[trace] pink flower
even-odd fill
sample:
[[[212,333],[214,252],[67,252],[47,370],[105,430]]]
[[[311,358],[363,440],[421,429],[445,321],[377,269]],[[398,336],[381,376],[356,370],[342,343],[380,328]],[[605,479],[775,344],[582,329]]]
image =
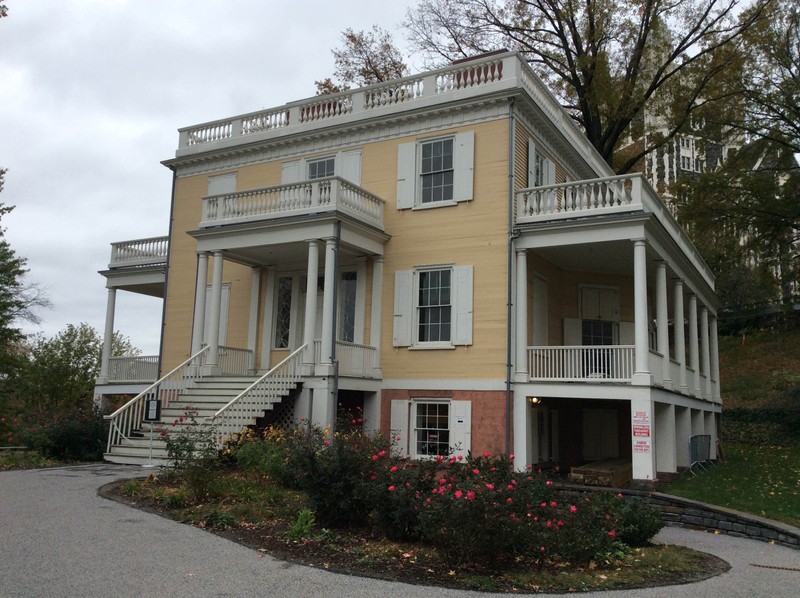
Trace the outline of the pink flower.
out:
[[[486,459],[487,458],[491,457],[491,453],[489,452],[484,452],[483,455]]]
[[[396,472],[398,468],[396,467],[398,466],[392,466],[390,470],[392,472]]]
[[[395,487],[394,485],[391,485],[387,487],[389,492],[394,492],[396,488]]]
[[[447,482],[448,481],[444,478],[440,478],[438,482],[440,486],[444,486]]]
[[[540,552],[543,553],[545,552],[545,547],[543,546],[540,547]]]
[[[385,450],[381,450],[378,454],[380,457],[384,457],[387,454]]]
[[[509,456],[509,457],[511,460],[515,459],[515,454],[513,453],[512,452]]]
[[[323,445],[325,446],[329,446],[329,441],[327,438],[323,440]]]
[[[478,475],[480,473],[479,469],[476,468],[472,470],[472,473],[476,475]]]
[[[462,455],[458,455],[457,458],[458,461],[462,461],[463,460],[463,456]]]
[[[513,502],[513,499],[510,497],[509,496],[506,500],[509,504]]]
[[[551,480],[547,480],[546,482],[546,486],[548,486],[552,485],[552,481]]]
[[[617,537],[616,536],[616,531],[614,530],[610,530],[607,534],[613,538]]]
[[[442,463],[443,461],[443,457],[441,455],[437,455],[436,458],[437,463]]]
[[[304,422],[305,422],[305,417],[301,417],[299,420],[301,423]]]
[[[400,437],[399,435],[395,437],[396,442],[397,441],[400,441],[401,439],[401,435]]]
[[[577,511],[577,507],[573,505],[572,504],[569,508],[569,509],[571,513],[576,513]]]
[[[494,490],[494,485],[490,483],[486,483],[488,484],[485,484],[486,488],[490,490]]]
[[[551,521],[547,521],[546,525],[548,528],[552,527],[552,523]]]
[[[456,490],[454,494],[455,498],[459,499],[462,498],[463,494],[464,493],[460,490]]]
[[[371,459],[374,461],[377,461],[379,459],[378,455],[372,455]]]
[[[553,501],[550,504],[551,507],[556,508],[557,506],[557,502]]]
[[[467,499],[470,500],[474,500],[476,496],[474,491],[468,491],[467,494]]]

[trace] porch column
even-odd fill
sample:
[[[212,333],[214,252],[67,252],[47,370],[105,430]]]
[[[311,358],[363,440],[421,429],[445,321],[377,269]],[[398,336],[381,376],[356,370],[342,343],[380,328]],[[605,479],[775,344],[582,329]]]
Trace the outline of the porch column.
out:
[[[646,256],[646,245],[644,239],[634,241],[634,312],[635,322],[634,326],[635,332],[635,372],[632,380],[633,384],[649,386],[652,382],[652,378],[649,369],[648,361],[649,355],[648,330],[647,285]]]
[[[684,306],[684,296],[683,281],[680,279],[676,279],[674,285],[674,312],[675,348],[676,358],[679,364],[679,377],[680,391],[685,394],[687,393],[686,348],[684,324],[685,319]]]
[[[109,288],[107,296],[107,307],[102,351],[100,372],[97,380],[97,384],[107,384],[109,381],[109,374],[110,360],[112,351],[116,293],[116,288]]]
[[[277,276],[274,268],[268,268],[266,271],[266,280],[264,298],[264,305],[262,323],[262,332],[261,355],[259,369],[265,372],[270,369],[271,349],[274,341],[273,337],[274,331],[273,325],[274,319],[274,310]]]
[[[322,364],[332,364],[333,342],[333,327],[334,311],[335,307],[334,302],[334,289],[336,282],[335,259],[337,248],[337,242],[335,238],[326,238],[323,304],[321,342],[321,358],[320,360]]]
[[[527,316],[528,311],[527,300],[527,251],[523,249],[516,252],[517,277],[516,284],[516,360],[515,377],[518,382],[527,382],[529,378],[527,354],[528,333]]]
[[[700,396],[700,372],[699,351],[698,328],[697,295],[690,293],[689,300],[689,341],[690,365],[694,373],[694,378],[691,392],[696,396]]]
[[[528,465],[532,465],[533,428],[532,415],[532,409],[525,392],[518,387],[515,391],[514,395],[513,414],[513,431],[514,469],[524,471]]]
[[[675,405],[666,403],[655,403],[655,433],[657,440],[654,449],[656,453],[656,471],[666,473],[677,473],[677,438]]]
[[[706,378],[704,387],[702,390],[702,397],[710,399],[712,394],[711,384],[710,361],[709,330],[709,325],[708,308],[703,306],[700,313],[701,319],[700,329],[701,339],[702,363],[702,371]]]
[[[689,440],[692,432],[691,409],[687,407],[675,406],[675,413],[676,437],[676,452],[677,466],[680,468],[686,468],[690,466],[690,459]]]
[[[204,342],[203,336],[206,313],[206,291],[208,275],[208,252],[199,252],[197,255],[197,274],[195,296],[194,314],[192,335],[191,354],[194,355],[200,351]]]
[[[251,294],[249,320],[247,348],[250,352],[248,364],[248,369],[252,374],[255,369],[255,361],[259,304],[261,281],[261,269],[256,267],[251,268],[252,276]]]
[[[309,240],[308,247],[306,298],[304,321],[304,330],[303,341],[306,347],[303,358],[303,363],[309,365],[314,365],[314,338],[316,326],[317,296],[317,283],[319,264],[319,242],[316,240]]]
[[[215,251],[213,254],[213,264],[209,332],[209,337],[207,341],[209,348],[206,364],[214,369],[219,366],[219,338],[221,310],[222,290],[223,258],[222,251]]]
[[[651,481],[656,478],[656,464],[654,444],[660,440],[655,436],[654,405],[651,397],[631,398],[631,422],[632,428],[631,432],[632,444],[632,476],[634,480]]]
[[[381,347],[382,319],[381,315],[382,297],[383,261],[383,256],[374,256],[373,261],[372,284],[372,293],[370,315],[371,315],[370,326],[370,344],[375,350],[373,367],[377,376],[381,377],[380,371],[381,365]]]
[[[669,318],[668,311],[668,300],[667,285],[666,262],[660,261],[657,265],[656,288],[657,343],[658,347],[658,351],[662,356],[662,382],[665,388],[671,388],[670,369],[670,358],[669,345],[668,322]]]
[[[720,402],[721,397],[720,384],[719,358],[718,337],[718,321],[716,315],[710,316],[710,334],[711,366],[710,370],[713,383],[713,393],[711,398],[716,402]]]

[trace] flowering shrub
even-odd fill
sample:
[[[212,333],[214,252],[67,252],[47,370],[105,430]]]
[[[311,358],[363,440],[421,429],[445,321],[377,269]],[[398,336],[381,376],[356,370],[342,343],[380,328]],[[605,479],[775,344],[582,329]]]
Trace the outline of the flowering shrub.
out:
[[[198,410],[188,407],[182,416],[173,421],[172,426],[168,433],[161,432],[165,440],[168,457],[177,473],[181,475],[194,502],[200,502],[213,493],[220,462],[214,427],[197,421]]]

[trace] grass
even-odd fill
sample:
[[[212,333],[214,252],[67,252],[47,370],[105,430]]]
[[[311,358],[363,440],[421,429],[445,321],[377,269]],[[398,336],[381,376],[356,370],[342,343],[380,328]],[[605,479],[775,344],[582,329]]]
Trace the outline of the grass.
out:
[[[4,470],[19,469],[31,469],[58,466],[60,462],[44,457],[34,450],[4,450],[0,452],[0,471]]]
[[[724,459],[717,467],[701,473],[694,477],[690,474],[663,488],[663,492],[769,518],[800,527],[800,446],[777,447],[737,444],[724,445]]]

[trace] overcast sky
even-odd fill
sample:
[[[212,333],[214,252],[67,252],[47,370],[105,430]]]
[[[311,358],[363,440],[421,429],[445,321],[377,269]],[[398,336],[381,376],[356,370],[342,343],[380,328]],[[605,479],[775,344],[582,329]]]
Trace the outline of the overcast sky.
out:
[[[17,208],[1,220],[13,249],[28,260],[28,279],[44,287],[54,307],[41,312],[41,326],[25,326],[25,330],[52,336],[68,324],[86,322],[103,332],[106,302],[105,279],[96,272],[108,266],[111,242],[167,235],[172,173],[159,162],[174,156],[180,127],[272,107],[314,95],[314,81],[333,74],[332,48],[338,46],[342,29],[362,30],[377,22],[403,40],[398,25],[414,1],[330,0],[161,0],[150,2],[127,0],[5,0],[10,15],[0,20],[0,166],[8,169],[0,201]],[[158,351],[161,300],[118,291],[115,327],[149,355]]]

